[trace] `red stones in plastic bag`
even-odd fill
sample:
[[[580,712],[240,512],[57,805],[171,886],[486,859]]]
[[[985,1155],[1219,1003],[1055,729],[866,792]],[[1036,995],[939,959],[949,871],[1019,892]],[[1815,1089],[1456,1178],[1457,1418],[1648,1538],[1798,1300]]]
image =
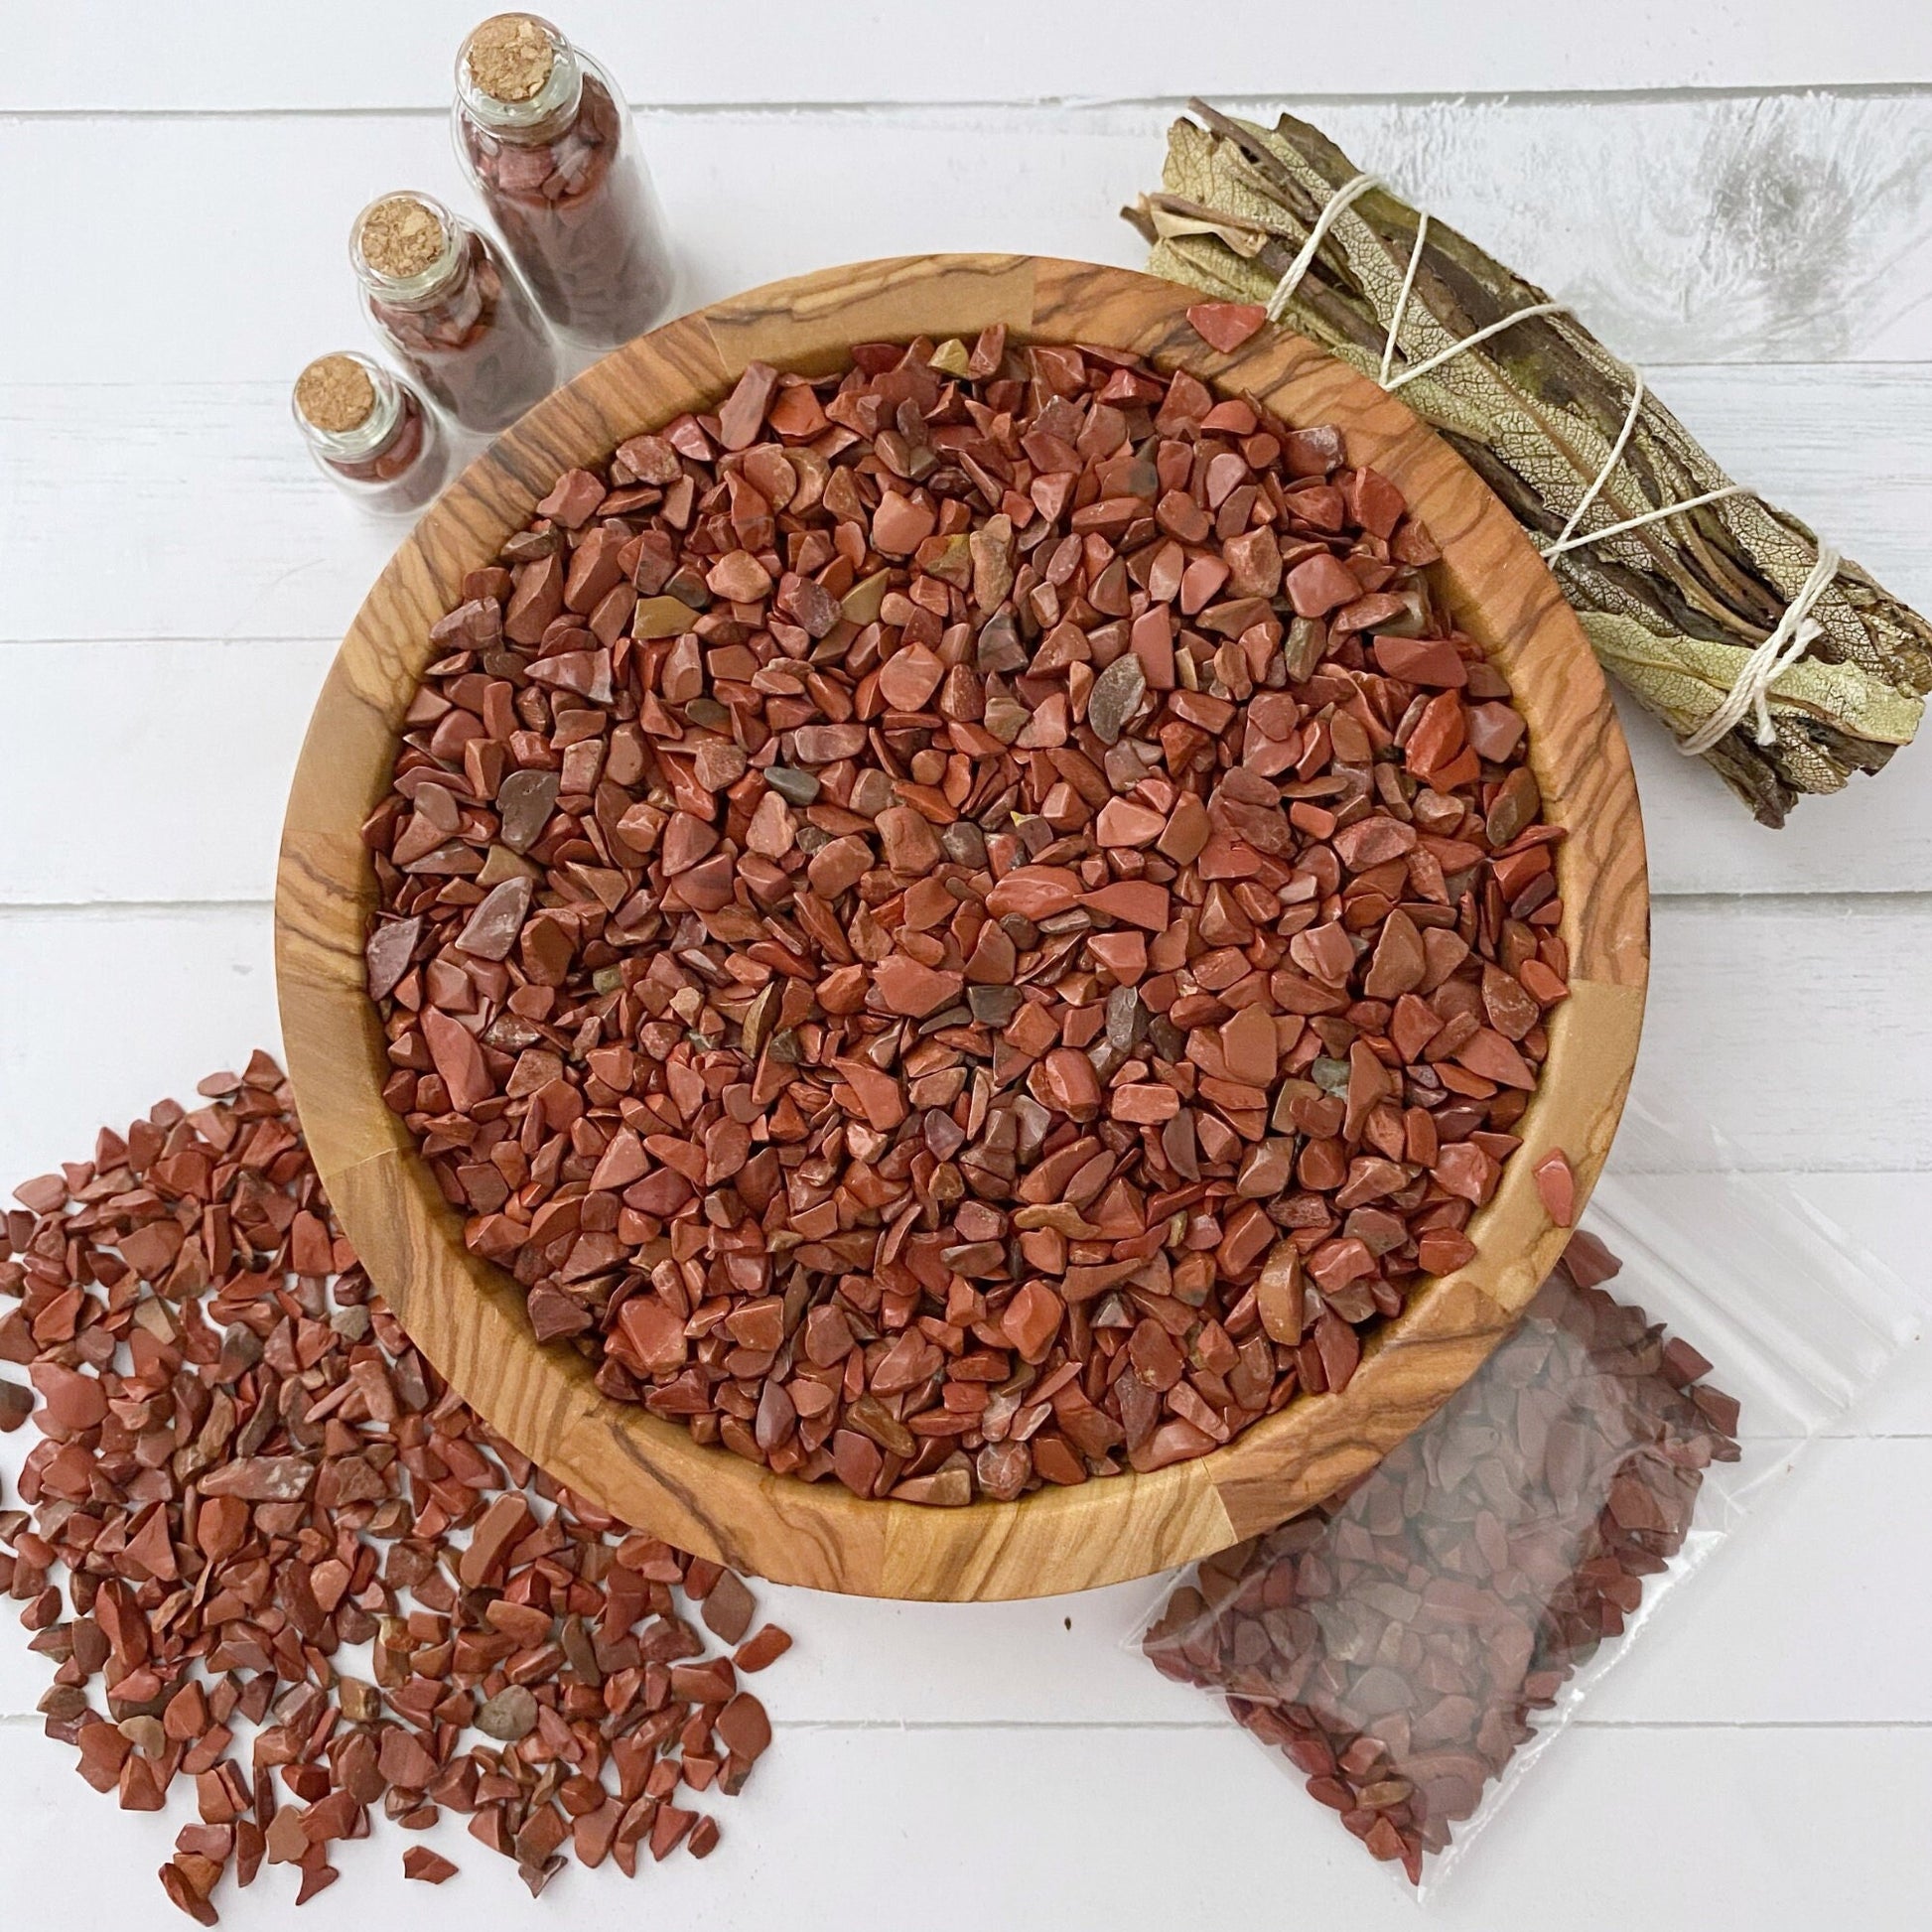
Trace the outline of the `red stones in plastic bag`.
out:
[[[1473,1251],[1463,1228],[1495,1188],[1568,986],[1553,847],[1505,681],[1446,618],[1428,573],[1439,552],[1388,480],[1349,465],[1338,431],[1289,425],[1113,349],[1008,345],[997,328],[973,344],[858,345],[848,373],[811,380],[754,363],[716,409],[625,440],[603,472],[570,471],[441,622],[386,798],[364,826],[381,900],[367,955],[393,1069],[385,1088],[466,1223],[466,1241],[525,1287],[535,1333],[597,1360],[599,1387],[769,1468],[874,1496],[949,1505],[1204,1455],[1293,1398],[1345,1386],[1367,1332]]]
[[[1708,1464],[1737,1459],[1737,1402],[1703,1382],[1712,1364],[1592,1284],[1617,1271],[1600,1242],[1580,1234],[1518,1327],[1450,1403],[1341,1498],[1200,1565],[1143,1637],[1147,1655],[1165,1674],[1225,1696],[1231,1714],[1264,1742],[1281,1750],[1377,1859],[1400,1863],[1413,1883],[1478,1805],[1573,1674],[1638,1610],[1645,1587],[1682,1549]]]
[[[300,1903],[335,1881],[334,1847],[367,1834],[373,1809],[415,1831],[454,1811],[539,1892],[572,1855],[589,1866],[711,1850],[717,1823],[673,1802],[682,1788],[738,1793],[771,1738],[762,1705],[737,1681],[789,1647],[772,1625],[750,1637],[752,1593],[731,1574],[616,1524],[544,1477],[447,1392],[378,1302],[332,1219],[274,1063],[258,1053],[242,1075],[213,1075],[194,1111],[165,1103],[123,1136],[103,1131],[91,1160],[20,1187],[0,1229],[1,1353],[27,1362],[43,1402],[19,1488],[27,1511],[0,1511],[0,1580],[57,1676],[41,1707],[49,1735],[76,1747],[81,1776],[129,1810],[161,1810],[178,1778],[192,1781],[202,1822],[185,1827],[159,1879],[173,1904],[207,1925],[224,1872],[249,1885],[263,1863],[298,1866]],[[420,1847],[405,1854],[405,1875],[440,1884],[456,1866]],[[349,1671],[344,1646],[372,1644],[369,1682]],[[738,1658],[712,1653],[678,1595]]]

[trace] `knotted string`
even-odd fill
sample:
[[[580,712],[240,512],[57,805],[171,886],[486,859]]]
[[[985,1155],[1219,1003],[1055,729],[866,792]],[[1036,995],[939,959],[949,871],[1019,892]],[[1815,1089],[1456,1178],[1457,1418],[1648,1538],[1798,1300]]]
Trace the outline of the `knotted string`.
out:
[[[1818,559],[1800,590],[1769,636],[1750,653],[1730,691],[1713,714],[1689,737],[1680,741],[1679,750],[1686,756],[1702,756],[1742,721],[1747,712],[1755,712],[1755,743],[1767,747],[1775,737],[1766,696],[1775,679],[1799,660],[1823,627],[1808,616],[1811,606],[1836,577],[1842,558],[1830,544],[1821,544]]]
[[[1755,740],[1762,747],[1774,741],[1767,694],[1778,676],[1797,662],[1823,629],[1809,611],[1837,575],[1842,558],[1830,545],[1822,545],[1812,571],[1771,634],[1751,652],[1723,702],[1695,732],[1677,743],[1683,756],[1702,756],[1751,714],[1755,716]],[[1750,491],[1736,483],[1654,508],[1590,532],[1578,529],[1619,464],[1639,419],[1646,390],[1641,372],[1633,370],[1633,389],[1626,416],[1602,467],[1581,497],[1557,538],[1540,549],[1546,561],[1684,512]],[[1390,394],[1445,365],[1455,356],[1523,321],[1567,312],[1567,304],[1551,301],[1529,305],[1491,323],[1399,372],[1394,369],[1399,338],[1424,253],[1430,216],[1419,210],[1415,240],[1385,338],[1379,368],[1379,384]],[[1376,175],[1359,172],[1335,190],[1266,303],[1267,319],[1278,324],[1334,223],[1353,203],[1384,182]]]

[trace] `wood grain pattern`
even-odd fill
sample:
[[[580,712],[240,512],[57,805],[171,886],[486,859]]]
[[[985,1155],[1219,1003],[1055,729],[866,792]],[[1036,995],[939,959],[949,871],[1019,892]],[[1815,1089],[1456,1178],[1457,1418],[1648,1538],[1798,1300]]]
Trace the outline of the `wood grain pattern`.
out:
[[[553,1474],[622,1516],[688,1548],[777,1580],[891,1597],[989,1598],[1050,1593],[1146,1574],[1217,1548],[1315,1500],[1377,1458],[1465,1379],[1528,1298],[1566,1240],[1537,1204],[1529,1169],[1548,1147],[1563,1146],[1587,1191],[1607,1150],[1635,1056],[1649,950],[1643,839],[1628,759],[1599,671],[1560,594],[1510,517],[1451,453],[1401,405],[1297,337],[1271,332],[1231,357],[1211,352],[1184,323],[1185,292],[1143,276],[1060,260],[986,255],[896,258],[796,279],[704,310],[618,350],[531,412],[448,490],[378,579],[332,668],[303,750],[284,829],[276,907],[278,980],[289,1065],[320,1171],[370,1275],[431,1360],[487,1419]],[[953,1511],[855,1499],[842,1490],[773,1476],[595,1390],[581,1357],[534,1344],[513,1283],[464,1250],[459,1222],[380,1098],[382,1034],[362,990],[361,937],[374,887],[355,829],[386,789],[403,708],[428,657],[427,626],[455,601],[462,573],[489,559],[566,466],[599,460],[623,436],[718,399],[747,358],[823,369],[850,340],[968,333],[998,318],[1024,339],[1100,341],[1186,367],[1230,393],[1255,392],[1292,420],[1339,422],[1352,453],[1395,479],[1445,550],[1445,587],[1459,618],[1516,685],[1550,816],[1573,834],[1558,854],[1575,995],[1554,1026],[1546,1079],[1518,1129],[1527,1145],[1470,1230],[1480,1249],[1471,1265],[1425,1288],[1340,1395],[1300,1401],[1209,1457],[1161,1471]]]

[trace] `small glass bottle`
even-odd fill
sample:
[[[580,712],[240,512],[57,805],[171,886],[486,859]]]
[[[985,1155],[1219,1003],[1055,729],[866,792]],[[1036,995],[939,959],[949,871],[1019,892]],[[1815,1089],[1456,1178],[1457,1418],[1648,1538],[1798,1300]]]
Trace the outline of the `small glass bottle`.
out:
[[[295,421],[321,471],[365,507],[383,514],[411,514],[433,499],[447,478],[451,452],[433,412],[411,386],[362,354],[344,350],[313,360],[297,378],[291,402]]]
[[[428,196],[406,192],[374,201],[355,220],[350,253],[370,321],[379,335],[434,400],[465,428],[489,434],[505,428],[556,385],[558,363],[542,319],[520,281],[486,238]]]
[[[458,56],[454,129],[459,157],[517,265],[553,326],[588,347],[614,347],[663,319],[675,280],[662,215],[622,98],[608,74],[547,22],[532,14],[506,13],[492,17],[470,34]]]

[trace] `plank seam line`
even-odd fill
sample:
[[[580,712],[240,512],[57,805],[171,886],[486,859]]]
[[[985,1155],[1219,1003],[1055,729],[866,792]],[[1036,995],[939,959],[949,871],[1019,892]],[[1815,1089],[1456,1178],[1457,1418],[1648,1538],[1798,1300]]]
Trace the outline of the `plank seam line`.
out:
[[[1652,85],[1602,88],[1412,89],[1381,92],[1286,92],[1262,95],[1215,91],[1235,111],[1270,108],[1427,106],[1445,103],[1479,105],[1657,105],[1811,97],[1860,100],[1916,99],[1932,93],[1932,78],[1907,80]],[[725,100],[671,102],[631,101],[631,111],[639,117],[686,118],[739,114],[747,117],[946,112],[1099,112],[1121,109],[1184,111],[1185,95],[1077,93],[1004,98]],[[446,102],[398,102],[368,106],[81,106],[0,109],[0,125],[66,120],[358,120],[448,117]]]
[[[177,914],[198,916],[238,911],[271,912],[273,907],[273,897],[249,897],[206,898],[68,900],[25,900],[0,902],[0,917],[18,916],[102,915],[172,916]]]

